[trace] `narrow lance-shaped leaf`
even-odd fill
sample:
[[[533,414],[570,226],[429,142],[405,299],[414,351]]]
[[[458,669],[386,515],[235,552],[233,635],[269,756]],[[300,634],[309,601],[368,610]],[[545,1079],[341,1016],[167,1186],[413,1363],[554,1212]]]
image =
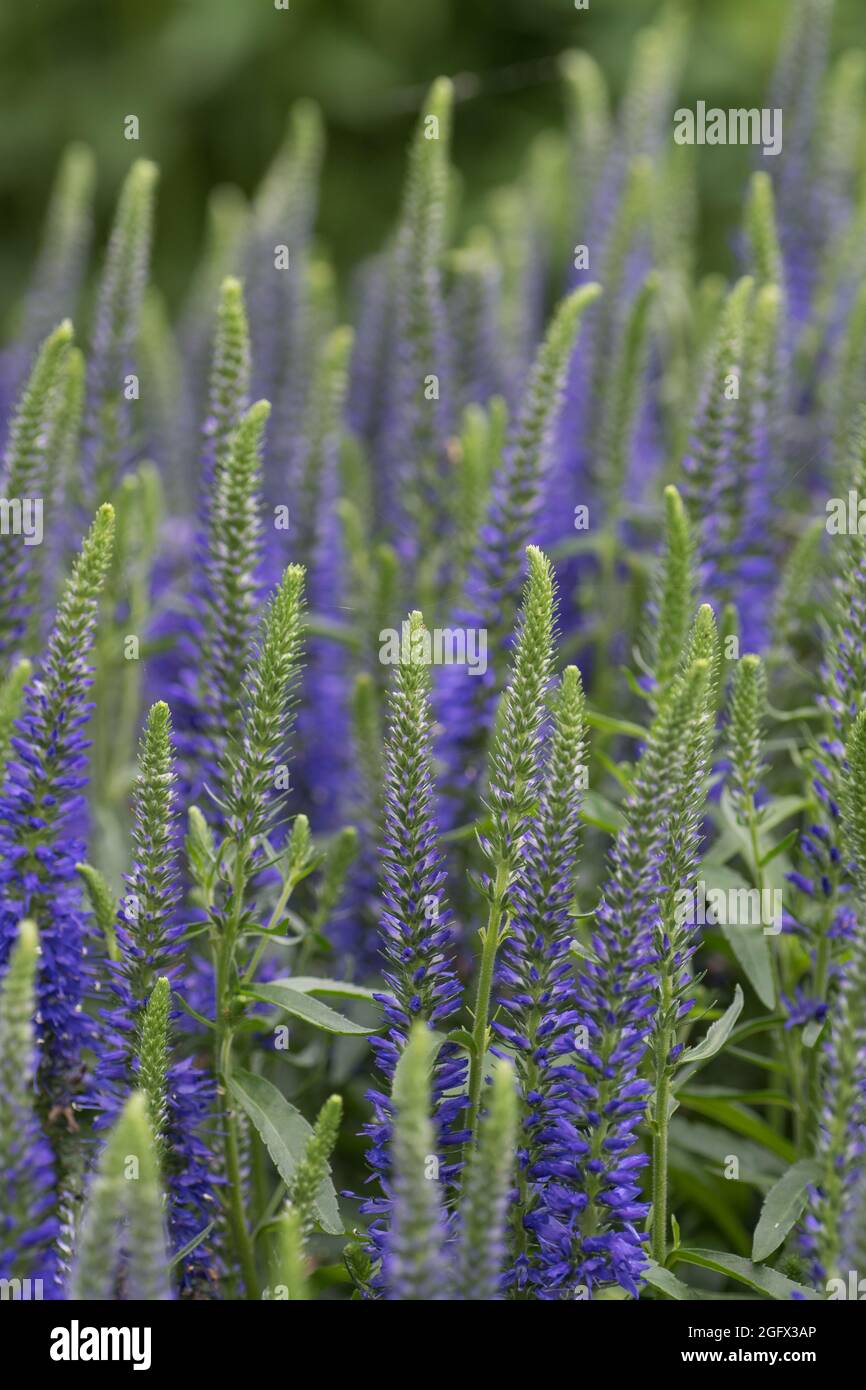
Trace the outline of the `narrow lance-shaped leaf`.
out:
[[[309,1145],[314,1137],[314,1131],[303,1116],[269,1080],[237,1068],[233,1073],[229,1085],[231,1095],[254,1125],[287,1189],[292,1191]],[[319,1182],[311,1194],[308,1177],[302,1181],[304,1204],[311,1208],[309,1213],[327,1234],[339,1234],[342,1229],[335,1191],[325,1164],[324,1168],[319,1166]]]

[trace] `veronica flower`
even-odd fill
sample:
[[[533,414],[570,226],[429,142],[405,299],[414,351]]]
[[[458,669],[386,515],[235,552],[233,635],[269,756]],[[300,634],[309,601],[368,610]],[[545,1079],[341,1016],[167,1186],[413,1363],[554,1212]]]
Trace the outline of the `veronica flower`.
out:
[[[34,922],[23,920],[0,989],[0,1279],[41,1279],[45,1297],[57,1297],[60,1292],[58,1261],[52,1246],[61,1232],[55,1212],[55,1175],[52,1148],[43,1134],[35,1106],[36,1055],[33,1020],[36,1002],[36,976],[38,964],[38,936]]]
[[[548,268],[542,245],[541,216],[531,188],[525,185],[502,187],[491,200],[490,214],[502,270],[499,327],[505,397],[510,411],[516,411],[519,407],[539,342],[543,336],[547,307],[546,298]]]
[[[578,969],[574,1001],[574,1064],[566,1063],[545,1101],[544,1153],[537,1175],[548,1177],[538,1207],[530,1219],[540,1250],[542,1297],[560,1297],[580,1286],[591,1292],[600,1284],[615,1281],[635,1297],[645,1264],[644,1234],[638,1229],[650,1208],[641,1195],[640,1174],[648,1159],[637,1148],[635,1130],[645,1112],[650,1086],[640,1072],[658,1010],[657,991],[666,816],[670,794],[668,772],[683,744],[695,708],[689,684],[679,680],[660,707],[634,775],[632,791],[624,807],[626,822],[610,852],[609,871],[586,959]]]
[[[96,165],[93,153],[86,145],[76,142],[68,146],[61,157],[47,213],[38,257],[24,303],[23,322],[19,340],[22,376],[28,365],[27,357],[48,334],[58,319],[65,315],[74,319],[92,237],[93,197],[96,179]]]
[[[129,464],[133,431],[130,401],[125,379],[134,372],[135,352],[149,259],[157,169],[150,161],[140,160],[133,165],[121,191],[98,292],[95,323],[88,362],[87,399],[84,423],[82,467],[85,500],[99,501],[109,494]]]
[[[242,1125],[231,1086],[232,1041],[243,1014],[242,989],[253,981],[269,937],[261,935],[251,950],[248,929],[258,920],[261,909],[258,892],[263,871],[273,866],[273,852],[269,841],[279,809],[275,791],[278,770],[284,766],[300,671],[304,575],[303,566],[290,565],[268,603],[255,652],[243,680],[244,703],[239,736],[228,747],[223,768],[225,835],[217,851],[200,815],[199,859],[206,861],[213,878],[206,893],[213,968],[214,1066],[221,1080],[220,1123],[223,1141],[221,1160],[226,1181],[226,1211],[229,1229],[248,1297],[256,1297],[259,1288],[254,1251],[245,1213],[245,1168]],[[287,853],[288,861],[281,907],[304,872],[309,855],[309,827],[305,818],[297,817]]]
[[[338,504],[340,488],[339,457],[348,365],[353,339],[350,329],[337,329],[325,343],[310,399],[311,420],[306,433],[308,448],[304,459],[301,516],[295,546],[309,561],[309,599],[312,610],[327,622],[340,623],[346,618],[345,562]],[[308,667],[298,719],[301,753],[296,777],[301,793],[299,802],[309,808],[316,829],[332,832],[347,813],[349,771],[346,754],[350,736],[348,703],[346,695],[348,668],[345,646],[326,636],[311,636],[308,646]],[[321,717],[324,709],[329,712],[327,721]]]
[[[394,1116],[391,1160],[393,1175],[391,1180],[392,1206],[390,1222],[384,1242],[382,1279],[386,1299],[397,1301],[441,1301],[450,1297],[450,1272],[447,1223],[436,1173],[430,1174],[429,1165],[436,1146],[434,1126],[430,1118],[430,1074],[437,1046],[431,1032],[418,1020],[404,1040],[404,1052],[394,1077],[391,1107]]]
[[[448,313],[460,407],[471,403],[484,404],[493,396],[504,394],[506,380],[500,340],[501,302],[501,272],[492,246],[486,237],[478,233],[469,245],[452,255],[450,266],[453,281],[448,298]]]
[[[815,287],[815,273],[820,264],[825,235],[822,189],[815,177],[815,143],[820,124],[818,117],[821,100],[821,89],[826,67],[832,0],[796,0],[770,93],[769,107],[782,109],[785,117],[784,142],[778,154],[765,159],[765,167],[774,177],[784,260],[785,289],[795,330],[809,319]]]
[[[513,1274],[521,1288],[526,1284],[530,1261],[526,1249],[540,1186],[553,1174],[545,1144],[545,1103],[566,1075],[560,1064],[563,1052],[571,1052],[571,1035],[576,1021],[572,964],[569,954],[574,932],[571,910],[575,894],[575,869],[581,833],[581,787],[585,774],[586,746],[582,688],[578,668],[570,667],[565,670],[554,703],[554,726],[548,749],[542,793],[524,843],[521,870],[514,893],[516,908],[497,968],[498,995],[506,1017],[493,1021],[494,1031],[514,1049],[523,1102],[523,1131],[518,1152],[521,1221],[515,1233],[518,1254]]]
[[[85,857],[79,829],[83,818],[87,744],[83,731],[91,713],[86,694],[90,679],[88,657],[96,616],[96,601],[110,561],[114,524],[114,510],[107,504],[99,509],[64,589],[40,673],[27,685],[12,745],[15,752],[0,799],[0,966],[5,962],[22,918],[31,917],[39,927],[41,951],[37,987],[40,1050],[39,1085],[45,1111],[68,1105],[82,1066],[81,1050],[91,1030],[82,1009],[86,983],[86,920],[80,906],[80,887],[74,866]]]
[[[346,892],[339,911],[328,924],[328,936],[350,978],[378,978],[381,962],[378,925],[380,862],[378,848],[381,839],[383,820],[382,791],[382,738],[377,694],[373,679],[367,671],[356,676],[351,699],[351,745],[354,755],[354,763],[347,791],[347,817],[357,828],[357,851],[347,875]]]
[[[171,1299],[168,1258],[163,1227],[163,1205],[153,1135],[148,1116],[146,1099],[142,1092],[134,1092],[128,1099],[109,1136],[92,1181],[83,1217],[72,1284],[72,1297],[78,1301],[128,1300],[133,1301],[161,1301]],[[135,1162],[135,1180],[130,1180],[130,1162]]]
[[[309,247],[318,201],[318,178],[324,147],[322,120],[318,108],[310,101],[298,101],[291,110],[286,136],[257,191],[242,257],[251,329],[253,394],[273,401],[275,416],[272,442],[262,489],[269,505],[297,506],[300,461],[303,453],[305,407],[316,346],[313,341],[309,300]]]
[[[772,430],[774,366],[780,303],[778,290],[773,284],[762,287],[755,298],[755,282],[747,276],[734,287],[725,303],[710,356],[693,425],[691,447],[683,462],[684,478],[683,494],[695,529],[703,590],[716,601],[737,603],[743,625],[743,641],[757,651],[767,645],[771,594],[775,581],[772,488],[778,475]]]
[[[655,953],[658,961],[659,997],[651,1045],[655,1090],[653,1106],[653,1254],[663,1264],[668,1254],[668,1129],[674,1065],[683,1049],[678,1028],[694,1007],[692,956],[701,944],[700,933],[684,903],[695,902],[702,837],[702,821],[706,803],[717,703],[718,644],[716,640],[711,658],[692,661],[669,694],[675,705],[674,721],[685,716],[685,727],[669,762],[667,776],[667,819],[662,847],[660,914],[655,927]],[[750,783],[755,765],[747,760],[742,769]]]
[[[429,674],[423,655],[423,622],[420,612],[410,614],[408,648],[402,652],[390,697],[390,724],[385,753],[385,793],[381,933],[387,991],[378,997],[384,1008],[388,1031],[371,1040],[380,1074],[390,1083],[414,1021],[420,1020],[438,1028],[458,1010],[461,990],[449,952],[453,931],[443,893],[446,877],[434,815],[430,741]],[[453,1043],[440,1048],[434,1076],[434,1097],[439,1147],[453,1145],[465,1137],[455,1127],[466,1097],[449,1095],[463,1081],[464,1065],[457,1057]],[[366,1160],[381,1183],[384,1195],[365,1202],[361,1210],[380,1218],[391,1209],[391,1193],[388,1180],[391,1103],[388,1095],[376,1089],[369,1094],[375,1113],[364,1129],[371,1139]],[[381,1252],[384,1227],[378,1218],[369,1229],[374,1248]],[[443,1160],[443,1175],[453,1172],[453,1163]]]
[[[43,505],[48,477],[48,447],[54,442],[54,423],[63,403],[64,371],[72,338],[72,325],[67,319],[43,343],[10,424],[7,444],[0,471],[0,491],[5,499],[17,499],[21,506]],[[33,558],[33,549],[24,532],[0,546],[0,661],[6,664],[26,632],[33,595],[32,577],[29,573]]]
[[[863,587],[866,580],[866,550],[862,536],[846,537],[844,558],[836,582],[836,593],[824,645],[820,702],[828,718],[827,730],[818,736],[812,752],[812,786],[822,813],[801,839],[801,858],[788,878],[800,896],[801,906],[791,923],[795,931],[805,936],[813,952],[813,969],[810,990],[812,1016],[821,1017],[835,980],[835,960],[851,934],[851,910],[846,900],[851,890],[852,877],[841,834],[841,798],[846,775],[845,750],[866,684],[866,604]],[[816,1062],[814,1054],[810,1062],[810,1088],[814,1088]]]
[[[169,707],[160,701],[150,709],[144,733],[134,794],[133,860],[116,926],[118,960],[108,965],[115,1004],[100,1011],[98,1061],[89,1102],[99,1106],[98,1126],[107,1127],[115,1122],[130,1089],[143,1084],[142,1053],[146,1011],[161,976],[171,985],[180,980],[184,964],[184,924],[178,920],[179,876],[176,855],[177,834]],[[157,1106],[151,1106],[151,1122],[157,1130],[169,1200],[168,1221],[173,1251],[182,1250],[208,1223],[214,1210],[209,1150],[199,1134],[213,1098],[213,1085],[188,1059],[171,1056],[166,1068],[164,1133],[156,1128]],[[184,1261],[183,1278],[188,1287],[206,1275],[210,1255],[201,1243]]]
[[[460,1233],[457,1260],[457,1297],[467,1301],[497,1301],[503,1297],[503,1273],[507,1257],[507,1240],[518,1121],[518,1106],[514,1069],[509,1061],[498,1057],[493,1065],[490,1085],[485,1096],[485,1111],[481,1117],[477,1144],[470,1154],[466,1169],[459,1214]]]
[[[347,415],[348,424],[354,434],[368,444],[374,439],[380,426],[385,388],[385,364],[389,340],[389,322],[390,300],[387,255],[381,254],[364,261],[353,276],[351,289],[354,305],[355,337],[348,384]]]
[[[630,342],[636,343],[635,326],[646,325],[639,299],[656,255],[651,236],[653,181],[650,175],[661,163],[679,77],[685,55],[683,13],[666,8],[660,22],[641,31],[637,41],[618,119],[611,121],[603,76],[584,55],[567,55],[562,64],[570,110],[570,153],[576,177],[570,284],[573,289],[597,279],[604,287],[604,298],[589,309],[582,338],[571,355],[564,382],[564,398],[555,441],[556,469],[547,492],[542,543],[551,546],[565,537],[564,521],[578,502],[616,514],[622,498],[605,464],[611,419],[622,412],[616,397]],[[642,350],[636,354],[628,410],[622,414],[628,437],[638,422],[646,393],[646,356]],[[656,438],[648,449],[644,428],[640,451],[634,450],[635,486],[655,471],[659,452]],[[567,594],[580,573],[574,561],[559,577]]]
[[[468,699],[463,671],[458,667],[444,667],[438,704],[443,732],[440,753],[445,763],[447,800],[442,810],[451,824],[470,817],[477,799],[482,758],[501,687],[501,661],[512,627],[521,583],[512,558],[528,543],[536,520],[549,458],[551,436],[559,408],[564,373],[583,313],[600,292],[597,286],[587,286],[560,304],[537,356],[517,425],[493,478],[489,508],[458,616],[461,626],[486,632],[490,665],[485,673],[475,676]]]
[[[393,319],[387,368],[384,412],[376,444],[378,503],[412,575],[416,563],[436,541],[444,510],[442,492],[445,445],[453,413],[450,349],[441,277],[448,182],[448,156],[453,95],[451,83],[443,77],[433,85],[422,111],[410,152],[403,204],[393,251],[391,296]]]
[[[241,282],[234,277],[225,277],[220,290],[209,383],[208,410],[202,429],[203,442],[199,504],[202,535],[199,545],[202,551],[209,528],[215,484],[226,464],[234,429],[249,406],[250,374],[250,353],[249,332]]]
[[[812,1258],[812,1276],[817,1283],[847,1275],[862,1253],[866,1134],[866,934],[860,922],[854,928],[824,1052],[824,1078],[816,1148],[819,1171],[818,1184],[812,1189],[804,1227],[806,1249]],[[846,751],[846,768],[842,792],[842,810],[845,838],[854,864],[861,909],[866,867],[866,712],[860,711],[853,725]]]
[[[182,751],[186,756],[187,798],[198,802],[206,786],[219,795],[227,751],[240,732],[244,675],[252,652],[262,587],[261,449],[270,406],[261,400],[247,410],[214,456],[214,485],[207,518],[206,546],[192,624],[184,642],[185,669],[181,677],[183,734]]]
[[[20,714],[24,691],[32,675],[33,669],[32,662],[26,658],[21,658],[14,665],[0,686],[0,780],[5,780],[5,768],[11,745],[11,740],[16,722]]]

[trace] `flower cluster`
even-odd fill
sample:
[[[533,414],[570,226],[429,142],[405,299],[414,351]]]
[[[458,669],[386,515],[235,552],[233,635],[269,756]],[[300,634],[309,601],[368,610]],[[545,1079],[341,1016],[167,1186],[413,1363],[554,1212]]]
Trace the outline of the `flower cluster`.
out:
[[[638,38],[618,110],[588,52],[560,55],[567,124],[542,136],[509,186],[466,200],[474,218],[464,237],[450,142],[473,77],[439,78],[420,99],[394,231],[344,288],[316,228],[325,127],[313,102],[294,106],[283,143],[250,200],[225,189],[211,203],[211,241],[177,322],[148,277],[158,174],[150,160],[132,162],[93,286],[93,330],[81,308],[92,228],[93,158],[77,145],[64,157],[17,338],[0,359],[0,935],[0,1282],[40,1281],[48,1298],[501,1301],[705,1299],[712,1290],[790,1302],[829,1297],[866,1259],[866,521],[862,384],[866,376],[862,54],[830,59],[829,0],[798,0],[773,86],[786,138],[744,181],[726,278],[713,272],[697,239],[709,148],[682,149],[673,109],[690,48],[684,6],[672,1]]]

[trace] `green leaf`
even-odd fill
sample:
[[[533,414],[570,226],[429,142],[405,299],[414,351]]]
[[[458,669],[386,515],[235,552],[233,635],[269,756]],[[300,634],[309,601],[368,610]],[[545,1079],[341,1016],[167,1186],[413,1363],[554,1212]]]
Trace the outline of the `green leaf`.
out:
[[[774,1270],[759,1266],[744,1258],[724,1252],[701,1249],[679,1248],[671,1257],[671,1264],[681,1261],[716,1271],[774,1300],[789,1301],[795,1292],[804,1299],[817,1300],[819,1296],[813,1289],[797,1284]]]
[[[793,1163],[797,1157],[792,1144],[752,1111],[739,1104],[719,1099],[708,1100],[687,1092],[681,1092],[681,1102],[685,1108],[714,1120],[732,1130],[756,1141],[789,1163]]]
[[[617,834],[624,824],[624,817],[619,807],[602,794],[588,789],[585,793],[581,809],[581,816],[584,822],[612,835]]]
[[[683,1090],[681,1099],[685,1100],[691,1097],[697,1099],[719,1099],[735,1101],[744,1101],[754,1105],[763,1104],[796,1109],[795,1103],[784,1091],[765,1089],[751,1090],[734,1087],[714,1086],[697,1086]]]
[[[469,1052],[473,1053],[475,1049],[475,1040],[472,1034],[466,1028],[457,1028],[447,1033],[447,1041],[455,1043]]]
[[[369,989],[348,981],[339,981],[326,978],[301,976],[275,980],[273,984],[289,987],[293,990],[303,994],[310,994],[375,1001],[375,992]]]
[[[231,1094],[254,1124],[284,1183],[290,1188],[298,1165],[313,1133],[312,1127],[302,1115],[270,1081],[243,1070],[235,1070],[227,1080]],[[335,1190],[330,1177],[325,1177],[313,1205],[319,1225],[328,1234],[341,1234],[343,1230]]]
[[[738,1135],[719,1125],[687,1120],[681,1114],[671,1122],[670,1137],[672,1147],[691,1157],[690,1167],[695,1168],[694,1156],[702,1158],[714,1177],[722,1177],[728,1157],[736,1156],[739,1166],[738,1181],[757,1188],[766,1194],[784,1172],[784,1161],[776,1154],[767,1150],[763,1144]],[[683,1103],[686,1107],[690,1103],[684,1096]]]
[[[762,832],[771,829],[788,818],[797,815],[810,804],[807,799],[797,796],[782,796],[774,799],[760,810],[760,828]]]
[[[770,863],[778,856],[784,853],[793,846],[800,836],[800,832],[796,827],[787,834],[777,844],[773,846],[764,854],[760,857],[760,866],[764,867]]]
[[[724,938],[753,989],[764,1006],[772,1010],[776,1004],[771,954],[768,938],[762,924],[744,925],[736,923],[718,923],[717,928]],[[726,867],[713,868],[713,886],[728,889],[743,889],[749,892],[749,886],[742,877]]]
[[[309,994],[279,982],[244,991],[245,995],[266,1003],[270,1003],[324,1031],[340,1035],[368,1035],[378,1030],[358,1024],[338,1013]]]
[[[651,1260],[648,1267],[644,1272],[644,1277],[650,1286],[662,1292],[669,1298],[680,1301],[693,1301],[696,1297],[696,1291],[679,1280],[671,1271]]]
[[[589,726],[604,732],[614,734],[620,734],[645,741],[648,736],[648,730],[642,726],[630,721],[624,720],[587,708],[585,712],[586,721]]]
[[[679,1062],[681,1066],[707,1061],[720,1052],[731,1033],[744,1005],[744,997],[741,987],[737,983],[733,1001],[722,1016],[711,1024],[703,1040],[699,1043],[689,1048],[681,1055]]]
[[[186,1256],[198,1247],[210,1234],[216,1225],[216,1220],[209,1223],[186,1243],[171,1259],[169,1265],[170,1269],[174,1269],[181,1265]]]
[[[803,1046],[811,1050],[815,1045],[822,1033],[824,1028],[825,1020],[821,1019],[813,1018],[801,1029],[801,1039]]]
[[[799,1218],[805,1206],[808,1187],[818,1181],[821,1167],[814,1160],[801,1160],[788,1169],[772,1188],[765,1199],[754,1234],[752,1256],[754,1261],[763,1261],[781,1245],[788,1233]]]

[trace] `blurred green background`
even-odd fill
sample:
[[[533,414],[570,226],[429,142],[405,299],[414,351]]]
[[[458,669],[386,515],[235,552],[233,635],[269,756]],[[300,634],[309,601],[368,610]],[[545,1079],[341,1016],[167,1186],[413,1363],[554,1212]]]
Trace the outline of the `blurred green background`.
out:
[[[157,277],[172,299],[182,291],[200,245],[206,193],[216,183],[232,182],[251,192],[281,137],[289,104],[300,95],[315,97],[325,112],[329,140],[319,227],[321,239],[342,267],[380,245],[397,208],[406,141],[425,86],[436,74],[477,74],[456,114],[455,159],[464,180],[466,215],[489,188],[513,177],[534,134],[563,117],[553,57],[567,47],[584,46],[600,61],[615,92],[622,88],[633,33],[659,10],[658,0],[591,0],[588,12],[576,12],[572,0],[291,0],[289,11],[276,10],[272,0],[1,0],[0,16],[0,317],[13,305],[32,260],[54,171],[64,145],[74,137],[92,144],[98,157],[100,231],[104,230],[121,177],[134,155],[151,155],[163,168],[156,257]],[[683,89],[684,103],[761,105],[790,0],[693,0],[694,25]],[[721,150],[703,187],[704,261],[724,268],[728,231],[736,217],[749,150]],[[866,42],[865,0],[836,0],[833,49]],[[123,138],[123,117],[132,112],[141,119],[141,141],[134,145]]]

